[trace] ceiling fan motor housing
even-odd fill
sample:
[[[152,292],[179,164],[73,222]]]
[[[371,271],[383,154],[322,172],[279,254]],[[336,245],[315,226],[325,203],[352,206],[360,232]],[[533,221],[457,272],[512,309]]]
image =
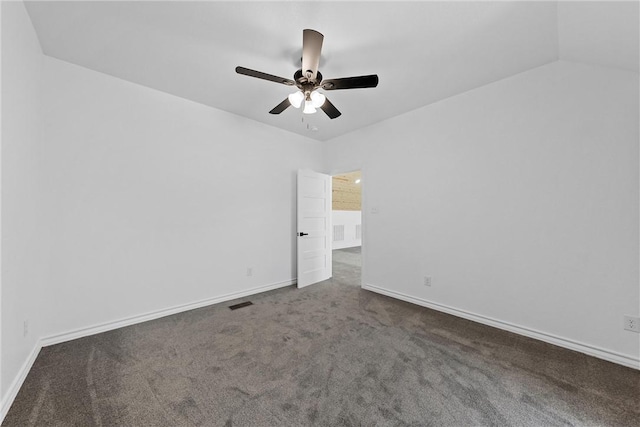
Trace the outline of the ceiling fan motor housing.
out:
[[[322,74],[317,70],[317,76],[315,80],[311,80],[306,77],[303,73],[302,69],[300,69],[295,72],[294,77],[295,82],[296,80],[296,86],[304,92],[310,92],[320,87],[322,80]]]

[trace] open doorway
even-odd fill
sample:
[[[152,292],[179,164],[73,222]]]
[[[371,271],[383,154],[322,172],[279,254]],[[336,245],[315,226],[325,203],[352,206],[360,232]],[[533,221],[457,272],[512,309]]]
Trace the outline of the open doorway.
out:
[[[362,181],[361,170],[332,176],[332,260],[333,280],[342,284],[360,287],[361,283],[362,249]]]

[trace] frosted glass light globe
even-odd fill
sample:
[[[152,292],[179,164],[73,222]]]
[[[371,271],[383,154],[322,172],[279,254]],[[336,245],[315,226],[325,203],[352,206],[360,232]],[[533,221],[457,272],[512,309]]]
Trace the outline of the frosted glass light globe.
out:
[[[299,109],[304,99],[304,94],[300,91],[296,91],[298,92],[293,93],[288,96],[288,99],[292,106]]]
[[[305,114],[312,114],[316,112],[316,108],[313,105],[313,103],[314,102],[306,100],[308,101],[305,101],[305,106],[303,112]]]
[[[310,96],[312,103],[313,107],[318,108],[319,108],[325,103],[326,99],[325,95],[322,94],[317,92],[312,92]]]

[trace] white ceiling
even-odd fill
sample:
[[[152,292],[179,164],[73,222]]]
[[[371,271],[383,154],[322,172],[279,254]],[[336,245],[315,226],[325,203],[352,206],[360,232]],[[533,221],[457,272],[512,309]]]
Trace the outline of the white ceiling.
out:
[[[635,7],[635,23],[630,23],[628,9],[618,7],[609,20],[606,8],[579,8],[547,2],[161,2],[27,2],[27,7],[45,54],[73,63],[319,140],[325,140],[561,58],[629,68],[637,70],[638,33],[637,3],[629,3]],[[331,121],[321,112],[303,117],[299,110],[290,108],[277,117],[267,113],[292,91],[290,87],[235,74],[237,65],[288,78],[299,68],[303,28],[316,29],[325,35],[320,71],[328,78],[377,73],[380,79],[378,88],[325,92],[343,115]],[[559,48],[559,33],[566,45]],[[558,22],[567,24],[559,31]],[[628,55],[635,48],[635,57]]]

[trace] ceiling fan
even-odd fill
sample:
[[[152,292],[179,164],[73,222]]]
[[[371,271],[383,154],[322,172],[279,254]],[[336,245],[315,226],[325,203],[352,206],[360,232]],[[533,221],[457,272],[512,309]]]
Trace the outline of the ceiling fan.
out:
[[[239,74],[266,80],[290,86],[295,86],[299,89],[289,96],[268,113],[273,114],[280,114],[290,106],[300,108],[304,102],[303,113],[308,114],[316,113],[316,108],[322,109],[331,120],[340,116],[341,112],[322,94],[316,90],[321,89],[329,91],[334,90],[377,87],[378,81],[378,75],[370,75],[323,80],[322,74],[318,70],[324,36],[315,30],[305,29],[303,33],[302,68],[295,72],[293,80],[238,66],[235,70]]]

